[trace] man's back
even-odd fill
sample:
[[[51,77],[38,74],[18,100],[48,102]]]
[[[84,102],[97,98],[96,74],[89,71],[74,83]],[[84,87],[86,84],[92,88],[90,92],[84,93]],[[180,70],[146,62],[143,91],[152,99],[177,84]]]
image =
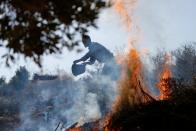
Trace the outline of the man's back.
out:
[[[89,52],[91,56],[92,57],[100,62],[106,63],[110,60],[113,59],[113,54],[107,49],[102,45],[96,42],[91,42],[93,43],[88,46],[89,50]]]
[[[79,59],[74,61],[74,65],[72,66],[73,68],[72,72],[75,71],[76,64],[82,61],[84,65],[88,64],[90,65],[94,64],[94,63],[96,60],[101,63],[105,63],[104,64],[102,71],[102,75],[106,76],[110,76],[113,79],[118,79],[119,75],[119,67],[116,63],[114,57],[112,53],[102,45],[96,42],[92,42],[89,36],[83,36],[83,37],[82,41],[85,47],[88,47],[89,51],[84,56]],[[75,75],[77,73],[76,71]]]

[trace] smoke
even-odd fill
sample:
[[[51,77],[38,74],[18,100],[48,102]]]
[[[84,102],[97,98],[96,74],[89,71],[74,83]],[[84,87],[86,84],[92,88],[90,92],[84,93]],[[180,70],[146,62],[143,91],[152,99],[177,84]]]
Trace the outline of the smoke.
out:
[[[77,126],[81,126],[85,123],[92,122],[102,118],[107,113],[110,111],[113,101],[116,96],[116,82],[109,77],[98,74],[93,74],[92,78],[88,77],[84,79],[75,80],[70,76],[67,75],[59,77],[53,80],[30,80],[20,89],[17,88],[19,93],[16,94],[19,108],[20,125],[14,131],[46,131],[55,130],[59,123],[59,126],[58,130],[67,128],[77,122]],[[23,79],[17,77],[18,82]],[[20,75],[20,77],[27,77],[24,75]],[[12,85],[11,81],[7,85]],[[17,86],[16,82],[13,86]],[[12,91],[16,90],[14,87]],[[21,70],[23,72],[27,70]]]

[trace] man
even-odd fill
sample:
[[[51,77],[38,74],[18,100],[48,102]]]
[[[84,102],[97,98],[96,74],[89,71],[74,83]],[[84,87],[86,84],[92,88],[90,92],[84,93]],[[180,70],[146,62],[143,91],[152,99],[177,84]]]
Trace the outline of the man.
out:
[[[78,63],[82,61],[85,62],[86,60],[90,60],[89,61],[85,63],[87,64],[91,64],[90,65],[94,64],[94,63],[96,60],[101,63],[104,63],[104,66],[102,72],[105,75],[115,76],[116,74],[117,73],[113,73],[117,71],[116,69],[117,66],[112,53],[102,45],[98,43],[94,42],[92,42],[90,37],[88,35],[84,35],[86,36],[83,36],[82,41],[85,47],[89,49],[89,50],[83,57],[79,59],[74,61],[74,64]]]

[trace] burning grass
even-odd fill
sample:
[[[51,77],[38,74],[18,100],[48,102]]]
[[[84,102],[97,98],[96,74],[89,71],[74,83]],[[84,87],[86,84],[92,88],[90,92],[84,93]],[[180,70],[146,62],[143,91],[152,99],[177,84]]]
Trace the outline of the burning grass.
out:
[[[140,56],[139,52],[135,49],[133,47],[127,55],[127,56],[122,65],[123,66],[122,71],[122,75],[118,85],[119,87],[119,93],[114,105],[113,111],[116,112],[120,110],[121,110],[121,108],[143,103],[154,100],[154,98],[152,97],[147,89],[146,84],[143,77],[143,69],[142,64],[140,60]]]
[[[143,104],[135,106],[129,107],[124,107],[123,110],[112,115],[109,127],[111,129],[119,129],[122,131],[129,131],[127,130],[136,131],[155,131],[160,130],[158,131],[187,130],[195,130],[196,128],[195,124],[196,120],[196,112],[195,114],[196,107],[196,103],[195,101],[196,97],[196,93],[195,86],[191,88],[183,90],[180,90],[176,91],[170,98],[166,100],[149,102],[148,104]]]
[[[176,89],[170,94],[170,96],[168,99],[164,100],[149,101],[148,103],[133,104],[130,106],[125,106],[121,107],[121,110],[108,114],[106,117],[95,123],[90,123],[86,124],[79,128],[72,128],[75,129],[80,129],[80,131],[158,131],[156,130],[162,131],[166,131],[189,130],[196,130],[195,121],[196,123],[196,112],[195,114],[196,106],[196,87],[194,86],[178,85],[173,82],[168,82],[169,84],[173,83],[171,86]],[[175,81],[173,80],[169,79],[167,80],[170,81]]]
[[[164,105],[167,109],[169,108],[167,104],[166,105],[159,104],[159,102],[162,103],[162,102],[155,99],[152,95],[148,89],[146,82],[144,78],[143,65],[140,58],[140,54],[135,48],[131,48],[127,55],[120,58],[124,58],[123,60],[121,59],[122,70],[121,77],[118,83],[118,95],[113,105],[111,112],[107,114],[104,118],[97,122],[97,124],[93,128],[89,128],[88,130],[97,131],[103,131],[101,130],[110,131],[120,131],[137,130],[141,128],[142,128],[142,126],[136,124],[141,124],[147,120],[147,116],[151,114],[152,113],[157,113],[163,108],[164,110]],[[161,78],[159,86],[158,86],[160,90],[160,98],[162,98],[162,96],[166,96],[162,90],[165,89],[170,89],[171,83],[170,85],[169,79],[171,75],[170,72],[171,72],[168,63],[167,59],[166,58],[163,67],[162,71],[160,74],[160,78]],[[80,129],[83,131],[86,131],[82,129],[86,126],[82,126]],[[153,112],[157,109],[157,110],[160,110],[156,112]],[[156,116],[158,114],[155,114],[155,118]],[[169,111],[169,110],[166,110],[166,112]],[[162,100],[164,99],[159,99]],[[153,119],[153,114],[152,117]],[[77,129],[79,128],[74,128]]]
[[[189,130],[193,129],[196,130],[195,121],[196,123],[196,115],[195,111],[196,103],[195,101],[196,97],[196,84],[188,85],[184,84],[180,78],[179,80],[169,77],[172,77],[170,65],[166,59],[163,63],[162,70],[160,70],[160,85],[169,89],[169,93],[164,94],[166,90],[160,90],[160,95],[159,99],[155,99],[148,89],[148,86],[144,78],[144,70],[140,57],[140,53],[136,50],[133,47],[126,56],[121,61],[123,71],[118,84],[118,95],[110,112],[104,116],[99,120],[85,122],[83,125],[77,123],[66,130],[68,131],[141,131],[174,130]],[[69,101],[78,96],[78,92],[82,92],[81,88],[73,88],[83,83],[67,79],[63,80],[57,79],[53,81],[39,82],[32,81],[20,89],[16,90],[16,84],[5,84],[6,86],[0,90],[1,99],[0,129],[5,130],[11,130],[18,127],[26,118],[22,121],[19,115],[21,111],[18,106],[26,101],[27,110],[24,110],[30,112],[30,118],[36,121],[39,121],[49,126],[48,122],[54,118],[60,120],[60,119],[65,120],[65,115],[60,111],[66,111],[74,103]],[[90,111],[97,105],[101,107],[102,112],[104,108],[108,112],[107,99],[111,98],[106,96],[112,92],[107,89],[107,83],[94,83],[92,79],[90,78],[82,84],[86,83],[85,88],[90,87],[86,91],[92,93],[96,93],[98,97],[98,103],[92,106],[87,106]],[[65,122],[68,126],[67,120],[68,121],[80,110],[78,110],[72,114],[68,113]],[[80,103],[84,99],[89,95],[84,95],[84,97],[79,97],[76,104]],[[56,98],[60,91],[63,94]],[[168,96],[161,100],[161,96]],[[70,89],[70,97],[67,97]],[[104,86],[100,90],[99,86]],[[76,105],[74,109],[79,108]],[[38,125],[35,126],[43,126],[42,124]],[[88,97],[92,99],[96,97]],[[67,86],[71,84],[71,87]],[[103,88],[105,92],[102,92]],[[71,95],[75,93],[77,95]],[[55,100],[55,103],[51,102]],[[80,108],[85,105],[81,105]],[[32,126],[31,124],[26,126]],[[37,102],[34,104],[30,103]],[[36,127],[37,130],[39,127]],[[83,103],[89,102],[87,101]]]
[[[158,77],[159,80],[157,85],[156,85],[160,93],[158,98],[152,96],[148,89],[144,79],[143,65],[140,59],[140,55],[138,51],[132,48],[127,55],[124,60],[121,60],[123,68],[122,75],[118,85],[119,87],[118,96],[114,104],[111,112],[107,114],[104,118],[97,122],[92,128],[89,128],[86,130],[99,131],[155,131],[160,130],[158,131],[189,130],[196,130],[195,121],[196,123],[196,112],[195,114],[196,104],[195,100],[196,98],[196,88],[195,84],[192,85],[183,83],[182,79],[177,79],[172,77],[171,62],[171,56],[167,54],[164,57]],[[85,125],[80,128],[83,131]]]

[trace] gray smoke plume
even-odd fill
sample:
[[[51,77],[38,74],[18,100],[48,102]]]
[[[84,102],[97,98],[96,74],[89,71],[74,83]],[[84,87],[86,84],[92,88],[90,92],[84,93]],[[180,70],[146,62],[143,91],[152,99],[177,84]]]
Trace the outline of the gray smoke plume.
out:
[[[36,131],[34,130],[41,131],[53,131],[59,126],[58,130],[65,129],[70,126],[77,122],[79,127],[85,123],[92,122],[98,120],[108,112],[110,111],[113,101],[116,95],[116,81],[110,79],[110,77],[105,76],[98,74],[94,74],[92,78],[90,77],[84,78],[86,79],[75,80],[71,77],[69,75],[53,77],[57,79],[49,80],[40,80],[38,79],[29,81],[26,85],[22,90],[18,99],[20,108],[20,125],[14,131]]]

